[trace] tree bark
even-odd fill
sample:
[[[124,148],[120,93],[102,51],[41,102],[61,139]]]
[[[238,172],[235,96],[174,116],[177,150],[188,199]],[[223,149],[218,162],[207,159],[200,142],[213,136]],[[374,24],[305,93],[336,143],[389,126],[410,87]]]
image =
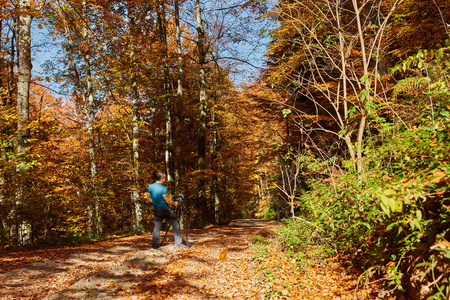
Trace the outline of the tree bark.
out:
[[[348,111],[348,107],[349,101],[347,87],[348,89],[347,80],[348,80],[346,70],[347,60],[345,52],[345,41],[341,30],[339,30],[339,49],[341,60],[341,69],[342,85],[343,95],[344,119],[340,118],[340,114],[336,113],[339,118],[341,128],[345,131],[344,135],[344,139],[351,158],[352,164],[355,171],[357,168],[357,164],[354,147],[351,137],[351,132],[349,129],[349,125],[348,118],[349,120]],[[341,29],[341,14],[339,10],[339,5],[335,5],[336,9],[336,15],[337,25],[338,29]],[[340,96],[338,92],[337,106],[339,106]],[[339,108],[335,111],[339,112]]]
[[[204,26],[203,28],[202,11],[200,5],[200,0],[196,0],[195,3],[196,8],[195,11],[198,39],[197,43],[199,71],[199,123],[197,132],[198,146],[197,168],[199,172],[198,189],[198,207],[202,214],[201,226],[204,225],[208,218],[208,208],[206,196],[205,174],[206,164],[206,124],[207,120],[206,116],[207,112],[206,89],[206,77],[205,64],[206,60],[205,37]]]
[[[17,152],[19,153],[23,153],[27,146],[27,140],[29,137],[30,131],[28,127],[29,117],[29,94],[31,74],[32,65],[31,62],[31,38],[30,34],[31,24],[31,14],[26,10],[29,10],[31,5],[31,0],[21,0],[19,3],[20,14],[17,27],[18,33],[18,72],[17,95],[17,112],[18,118],[17,127],[18,131]]]
[[[173,190],[173,141],[172,118],[172,106],[170,94],[169,77],[168,56],[167,33],[167,23],[165,9],[165,5],[163,1],[159,1],[158,6],[158,20],[160,39],[163,49],[163,71],[164,97],[166,108],[166,139],[165,160],[166,166],[167,182],[169,186],[169,190]]]
[[[101,235],[103,231],[101,211],[101,207],[99,202],[96,188],[97,174],[97,169],[95,147],[95,140],[94,142],[95,134],[94,130],[95,114],[93,86],[90,58],[90,50],[84,50],[84,60],[86,71],[86,98],[88,102],[87,105],[88,127],[88,148],[90,168],[90,174],[91,180],[89,190],[90,188],[89,194],[92,195],[92,206],[88,206],[88,210],[94,210],[90,213],[89,211],[91,228],[89,230],[97,235]],[[82,1],[82,8],[84,20],[87,20],[87,1]],[[82,30],[82,38],[84,42],[88,39],[88,29],[85,24]]]
[[[210,143],[210,150],[211,162],[212,168],[214,172],[211,178],[211,203],[210,205],[213,209],[213,214],[214,218],[213,220],[216,225],[220,224],[220,206],[219,187],[219,183],[220,179],[217,173],[218,172],[217,159],[218,136],[217,119],[217,115],[213,107],[211,114],[211,121],[213,129],[212,136]]]
[[[133,213],[134,231],[138,233],[143,232],[144,228],[143,224],[142,207],[139,197],[139,182],[140,172],[139,149],[139,124],[140,120],[139,107],[139,96],[134,68],[131,69],[131,77],[132,93],[131,98],[133,99],[132,116],[133,119],[132,124],[132,137],[131,166],[133,173],[133,179],[132,177],[133,185],[131,195],[131,199],[133,206]],[[130,43],[131,47],[130,60],[132,63],[135,58],[135,28],[136,27],[134,14],[130,10],[133,8],[129,7],[129,11],[130,29],[131,39]],[[133,62],[132,66],[134,66]]]
[[[6,89],[5,88],[3,84],[4,72],[4,62],[3,55],[0,55],[0,107],[4,106],[5,104],[4,94]],[[4,20],[0,19],[0,50],[1,52],[3,48],[4,50],[3,41],[3,21]],[[3,7],[0,7],[0,17],[3,13]]]
[[[362,103],[361,114],[362,114],[359,125],[357,136],[356,156],[357,164],[357,170],[360,175],[363,171],[362,164],[362,156],[363,140],[366,123],[366,108],[364,103]],[[363,76],[368,75],[368,59],[366,55],[366,49],[362,27],[360,15],[360,9],[356,0],[352,0],[353,6],[354,7],[357,24],[359,40],[360,40],[361,53],[364,71]],[[370,87],[367,83],[363,83],[366,91],[370,92]]]
[[[139,182],[140,172],[139,149],[139,123],[140,117],[138,107],[139,99],[137,91],[136,83],[134,80],[133,85],[134,96],[133,105],[133,130],[132,153],[133,162],[132,166],[134,175],[133,180],[132,203],[134,204],[134,222],[135,232],[142,233],[144,229],[143,225],[142,206],[139,197]]]
[[[16,44],[15,46],[16,36],[16,30],[12,29],[12,36],[10,40],[10,57],[11,57],[9,65],[9,70],[7,84],[7,90],[8,96],[6,100],[6,105],[10,107],[12,100],[15,74],[14,70],[15,62]],[[16,21],[17,24],[17,18],[15,21]]]
[[[28,127],[29,119],[29,97],[31,73],[32,66],[31,59],[31,36],[30,32],[31,28],[31,0],[19,0],[19,15],[17,29],[18,33],[17,36],[18,40],[17,44],[18,50],[18,67],[17,100],[17,130],[18,134],[17,139],[17,155],[24,154],[28,145],[28,140],[30,135],[30,131]],[[31,233],[31,225],[27,222],[23,216],[25,182],[19,182],[17,194],[16,209],[16,214],[20,210],[23,212],[20,218],[16,215],[18,226],[17,231],[19,243],[21,245],[30,243]],[[24,172],[18,169],[19,176],[18,180],[20,181],[20,173]]]
[[[175,110],[176,108],[175,121],[176,126],[175,131],[175,136],[181,133],[181,121],[180,114],[182,105],[183,97],[183,87],[182,83],[183,75],[183,60],[182,55],[181,32],[180,22],[179,7],[179,0],[175,0],[174,2],[175,8],[175,37],[177,56],[177,92]],[[174,191],[176,195],[179,191],[179,181],[180,175],[179,164],[175,163],[180,160],[181,154],[181,144],[178,142],[174,144]]]

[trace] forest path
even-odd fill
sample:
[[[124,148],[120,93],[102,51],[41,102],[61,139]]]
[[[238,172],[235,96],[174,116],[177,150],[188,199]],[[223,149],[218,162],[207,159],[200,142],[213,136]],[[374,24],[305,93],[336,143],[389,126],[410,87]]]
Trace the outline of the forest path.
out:
[[[251,252],[249,248],[253,236],[270,234],[277,227],[279,223],[260,220],[237,220],[226,226],[212,226],[203,230],[188,230],[188,237],[191,249],[181,249],[173,247],[173,237],[170,231],[164,246],[156,250],[150,249],[151,239],[150,234],[109,239],[101,242],[70,246],[48,247],[36,250],[21,250],[4,253],[0,256],[0,299],[160,299],[253,299],[260,298],[258,294],[264,292],[263,286],[258,283],[250,266]],[[218,259],[225,250],[227,254],[224,260]]]

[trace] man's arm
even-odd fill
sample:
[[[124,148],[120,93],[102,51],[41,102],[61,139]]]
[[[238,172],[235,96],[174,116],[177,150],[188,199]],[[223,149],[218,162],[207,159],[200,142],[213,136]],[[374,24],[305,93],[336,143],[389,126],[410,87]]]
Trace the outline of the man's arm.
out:
[[[150,193],[147,192],[147,200],[150,204],[154,204],[153,203]]]
[[[168,194],[164,194],[163,197],[167,204],[171,205],[178,206],[178,202],[177,201],[173,201]]]

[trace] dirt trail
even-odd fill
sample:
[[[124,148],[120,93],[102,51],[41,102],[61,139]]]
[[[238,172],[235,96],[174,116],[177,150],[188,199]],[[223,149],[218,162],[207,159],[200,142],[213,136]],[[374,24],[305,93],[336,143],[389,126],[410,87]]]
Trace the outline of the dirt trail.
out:
[[[96,243],[66,247],[49,247],[45,249],[4,253],[0,257],[0,299],[159,299],[259,299],[264,290],[256,280],[250,267],[251,254],[249,248],[252,237],[261,234],[266,235],[279,225],[277,223],[259,220],[236,220],[229,226],[213,226],[204,230],[191,230],[187,232],[191,249],[174,248],[171,233],[164,246],[157,250],[150,249],[151,238],[150,234],[112,239]],[[220,261],[221,252],[225,259]]]

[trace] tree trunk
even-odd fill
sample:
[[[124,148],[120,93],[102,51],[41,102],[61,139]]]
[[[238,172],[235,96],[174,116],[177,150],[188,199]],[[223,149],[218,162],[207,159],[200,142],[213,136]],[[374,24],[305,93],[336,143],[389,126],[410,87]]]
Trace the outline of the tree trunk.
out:
[[[362,103],[361,108],[361,112],[362,116],[361,117],[357,135],[357,148],[356,152],[357,168],[358,173],[361,174],[363,170],[362,167],[362,156],[363,140],[366,123],[366,112],[365,103]],[[352,0],[353,6],[354,7],[357,24],[359,40],[360,40],[361,53],[363,65],[364,72],[363,76],[368,76],[368,60],[366,54],[366,49],[362,27],[360,15],[360,8],[359,8],[356,0]],[[364,83],[364,89],[369,92],[371,87]]]
[[[214,218],[213,222],[217,225],[220,224],[220,209],[219,186],[219,182],[220,178],[217,174],[218,170],[217,161],[217,146],[218,140],[217,123],[217,115],[213,108],[212,111],[211,116],[211,122],[213,127],[213,131],[211,140],[210,145],[211,160],[212,168],[214,172],[211,178],[211,202],[210,206],[214,209],[213,214]]]
[[[336,102],[336,108],[337,114],[340,124],[341,129],[345,132],[344,136],[344,140],[346,144],[348,150],[350,154],[351,159],[354,170],[358,169],[357,168],[357,163],[353,144],[351,138],[351,131],[349,130],[348,113],[348,103],[349,105],[348,95],[347,72],[346,74],[347,66],[347,60],[345,52],[345,41],[341,30],[339,30],[339,49],[341,60],[341,75],[343,96],[343,100],[344,116],[343,121],[339,113],[339,107],[340,95],[339,93]],[[339,9],[339,5],[336,5],[336,15],[337,25],[338,29],[341,29],[341,19]]]
[[[8,96],[6,100],[6,105],[9,106],[11,105],[12,95],[14,85],[15,71],[14,73],[16,47],[15,43],[16,39],[16,30],[12,30],[12,36],[10,42],[10,57],[11,57],[9,65],[9,70],[7,84],[7,92]],[[17,24],[17,20],[15,20],[16,22]]]
[[[4,80],[3,81],[4,75],[4,64],[3,53],[1,53],[2,49],[4,49],[3,42],[3,21],[4,20],[0,19],[0,106],[1,108],[5,104],[4,93],[6,89],[5,88],[3,84]],[[3,13],[3,7],[0,7],[0,17]]]
[[[132,150],[133,164],[132,164],[134,176],[133,178],[132,202],[134,205],[134,226],[135,232],[143,232],[143,225],[142,208],[141,203],[139,197],[139,178],[140,174],[139,153],[139,119],[140,119],[138,107],[139,98],[137,92],[136,82],[134,80],[133,85],[134,96],[133,105],[133,133]]]
[[[175,122],[176,126],[175,131],[175,137],[182,132],[181,124],[180,112],[182,111],[183,91],[182,81],[183,77],[183,64],[182,55],[181,32],[180,24],[179,7],[179,0],[175,0],[175,37],[177,56],[177,89],[176,106]],[[174,144],[174,192],[176,195],[179,191],[179,183],[180,171],[178,166],[180,166],[175,163],[180,160],[181,154],[181,146],[180,142]]]
[[[172,119],[172,107],[170,94],[169,77],[168,56],[167,33],[167,23],[166,19],[164,3],[163,1],[159,1],[158,8],[158,21],[159,29],[160,41],[163,47],[163,84],[164,96],[166,107],[166,141],[165,158],[167,179],[167,183],[169,186],[169,190],[173,190],[173,142]]]
[[[202,214],[201,226],[203,226],[208,219],[208,209],[206,195],[205,175],[206,163],[206,124],[207,120],[206,116],[207,112],[206,91],[206,77],[205,64],[206,58],[205,39],[205,35],[203,26],[202,13],[200,5],[200,0],[195,1],[196,8],[195,12],[198,38],[197,44],[198,54],[198,62],[200,67],[199,76],[199,126],[197,131],[198,147],[198,153],[197,168],[199,172],[198,189],[198,207]]]
[[[96,188],[97,172],[95,149],[95,140],[94,142],[95,135],[94,130],[95,114],[93,88],[93,84],[91,72],[90,55],[90,51],[87,49],[84,55],[84,60],[86,71],[86,98],[88,102],[87,105],[88,127],[88,148],[91,180],[89,190],[90,199],[92,199],[93,206],[88,206],[88,209],[94,210],[88,214],[91,216],[90,223],[94,228],[88,229],[94,234],[101,235],[103,231],[101,211],[101,207],[99,202]],[[82,2],[84,19],[87,20],[87,5],[86,0]],[[82,37],[85,42],[88,38],[88,28],[84,27]]]
[[[10,37],[10,45],[9,50],[10,60],[3,59],[8,55],[0,55],[0,107],[12,108],[12,90],[14,85],[15,75],[14,71],[15,57],[16,28],[11,30],[12,36],[8,37],[8,31],[4,32],[3,20],[0,20],[0,52],[4,49],[8,52],[8,45],[2,43]],[[7,240],[11,240],[11,233],[17,238],[15,227],[11,227],[12,223],[11,221],[16,219],[15,215],[17,210],[15,208],[9,212],[7,216],[2,215],[1,224],[3,233]],[[13,141],[8,139],[2,139],[0,149],[0,158],[5,166],[9,160],[8,155],[15,151]],[[10,179],[12,174],[7,174],[1,171],[0,176],[0,186],[4,186],[8,179]],[[16,130],[12,124],[7,124],[3,132],[4,136],[10,135]],[[6,202],[12,200],[10,198],[6,197],[2,190],[0,193],[0,205],[6,205]],[[2,6],[0,8],[0,13],[5,13]],[[14,23],[17,23],[17,18]]]
[[[30,34],[31,22],[31,15],[26,11],[30,9],[31,0],[22,0],[19,2],[20,14],[17,27],[18,31],[18,72],[17,95],[17,111],[18,119],[17,126],[18,130],[17,153],[23,153],[27,146],[27,140],[29,137],[30,131],[28,127],[29,117],[29,95],[31,72],[32,67],[31,60],[31,38]]]
[[[132,68],[132,78],[131,80],[132,88],[133,110],[132,108],[133,120],[131,161],[131,165],[133,172],[133,185],[131,195],[131,200],[133,204],[133,212],[134,232],[141,233],[144,229],[143,225],[142,208],[139,196],[139,179],[140,173],[139,150],[139,123],[140,119],[138,103],[139,105],[139,96],[137,86],[136,77]],[[130,61],[134,61],[135,41],[135,34],[134,29],[136,25],[133,13],[129,12],[131,40],[130,44],[132,48],[130,56]]]
[[[30,33],[32,17],[30,13],[31,5],[31,0],[19,0],[19,15],[17,28],[18,32],[18,40],[17,44],[18,50],[18,72],[17,95],[17,130],[18,134],[17,139],[17,152],[19,155],[24,153],[26,150],[30,133],[28,126],[29,118],[29,97],[31,73],[32,66],[31,61],[31,37]],[[17,222],[18,226],[17,230],[19,243],[23,245],[30,243],[31,233],[31,225],[23,218],[23,211],[25,186],[25,182],[19,182],[17,194],[16,210],[22,210],[22,215],[19,219],[16,214]],[[18,173],[22,172],[19,168]],[[19,181],[21,176],[19,175]]]

